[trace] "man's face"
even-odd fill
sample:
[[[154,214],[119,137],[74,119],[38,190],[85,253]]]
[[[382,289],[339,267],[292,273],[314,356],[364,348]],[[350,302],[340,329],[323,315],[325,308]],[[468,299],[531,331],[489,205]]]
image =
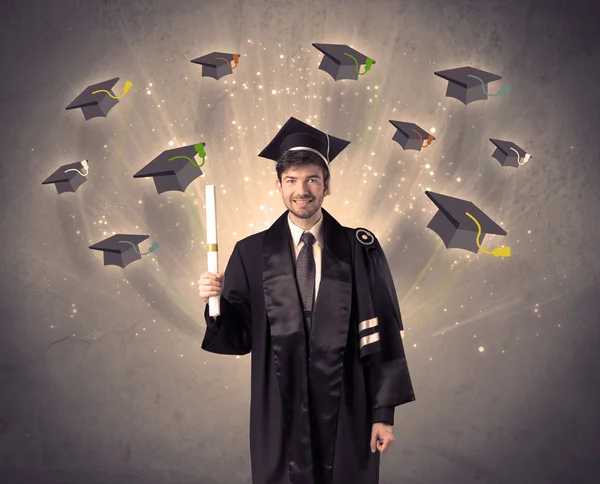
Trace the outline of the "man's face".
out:
[[[289,169],[282,174],[282,182],[277,181],[277,185],[282,194],[282,198],[287,209],[296,217],[300,219],[308,219],[315,215],[320,210],[323,200],[326,195],[327,186],[324,182],[322,167],[313,164],[309,164],[292,169]]]

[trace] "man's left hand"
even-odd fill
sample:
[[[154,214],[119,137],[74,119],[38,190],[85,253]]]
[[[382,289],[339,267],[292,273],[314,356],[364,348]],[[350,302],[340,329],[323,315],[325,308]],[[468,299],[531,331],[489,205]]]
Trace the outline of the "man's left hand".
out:
[[[372,432],[370,445],[372,453],[378,450],[383,453],[387,450],[387,449],[395,440],[392,430],[392,426],[387,424],[378,422],[372,425]]]

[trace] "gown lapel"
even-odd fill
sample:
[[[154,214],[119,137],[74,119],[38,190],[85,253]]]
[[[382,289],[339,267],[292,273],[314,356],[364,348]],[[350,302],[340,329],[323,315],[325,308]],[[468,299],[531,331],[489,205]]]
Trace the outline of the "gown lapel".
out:
[[[322,225],[324,245],[322,249],[321,278],[317,300],[313,311],[312,328],[307,352],[303,313],[295,276],[293,247],[290,243],[290,235],[286,211],[265,233],[262,249],[262,264],[265,307],[269,323],[275,364],[283,403],[292,479],[293,484],[326,484],[331,482],[343,372],[344,351],[347,341],[352,301],[352,275],[350,243],[344,228],[323,209]]]
[[[324,218],[322,227],[324,243],[322,250],[321,277],[318,295],[314,310],[309,346],[309,379],[311,418],[313,425],[312,437],[316,451],[314,457],[317,483],[331,484],[335,447],[345,353],[351,316],[352,296],[352,268],[350,243],[345,229],[322,208]]]
[[[265,308],[270,326],[271,339],[284,412],[289,458],[289,466],[293,484],[314,484],[311,435],[308,406],[307,354],[303,314],[296,282],[292,249],[289,242],[290,234],[287,218],[287,211],[266,232],[263,239],[262,256],[263,287],[265,298]]]

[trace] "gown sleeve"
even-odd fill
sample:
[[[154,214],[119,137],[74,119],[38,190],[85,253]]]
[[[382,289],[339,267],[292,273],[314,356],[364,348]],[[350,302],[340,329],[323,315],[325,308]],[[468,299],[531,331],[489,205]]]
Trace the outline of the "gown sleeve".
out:
[[[239,247],[237,243],[230,258],[225,271],[223,289],[220,299],[220,315],[214,318],[209,316],[209,307],[207,303],[204,313],[207,328],[202,345],[202,349],[213,353],[229,355],[241,355],[248,354],[251,350],[251,325],[250,296],[249,284]]]
[[[383,422],[394,426],[394,413],[395,407],[415,400],[411,378],[408,368],[401,335],[403,328],[396,292],[390,270],[382,248],[376,239],[374,248],[369,251],[369,270],[373,276],[375,301],[377,311],[381,349],[368,356],[365,362],[365,372],[372,410],[372,423]]]

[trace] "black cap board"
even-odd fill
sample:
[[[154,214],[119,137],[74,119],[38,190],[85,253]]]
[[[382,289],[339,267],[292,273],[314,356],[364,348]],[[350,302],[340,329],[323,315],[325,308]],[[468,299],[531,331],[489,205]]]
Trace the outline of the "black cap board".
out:
[[[169,191],[177,191],[184,192],[191,182],[204,174],[196,161],[198,156],[198,145],[206,146],[205,142],[168,150],[166,150],[156,157],[133,176],[135,178],[145,178],[152,177],[154,181],[158,194]]]
[[[492,157],[499,161],[503,167],[517,167],[526,163],[530,158],[532,156],[513,142],[489,138],[490,140],[496,147],[496,149],[492,155]]]
[[[335,159],[351,142],[331,136],[291,116],[275,136],[264,149],[257,156],[277,161],[281,154],[289,150],[307,150],[316,153],[324,160],[327,165]]]
[[[108,113],[120,100],[114,99],[105,92],[92,93],[96,91],[108,91],[112,93],[112,89],[120,78],[118,77],[96,84],[89,86],[70,103],[65,110],[81,109],[86,120],[98,117],[106,117]]]
[[[507,233],[472,202],[426,190],[426,194],[439,209],[427,226],[441,238],[447,248],[458,248],[477,253],[479,249],[477,243],[478,226],[466,213],[470,213],[478,222],[481,227],[481,235],[479,239],[480,244],[486,234],[507,235]]]
[[[69,164],[63,165],[42,182],[42,184],[54,184],[59,194],[66,192],[76,192],[81,185],[87,181],[88,167],[87,159],[83,161]]]
[[[239,57],[239,54],[235,54],[218,52],[213,52],[211,53],[194,59],[190,62],[202,65],[202,77],[210,77],[217,80],[227,75],[232,74],[234,68],[236,68]]]
[[[405,122],[399,121],[389,120],[392,125],[396,128],[396,132],[392,139],[402,146],[404,150],[415,150],[420,151],[421,149],[431,145],[431,144],[436,138],[414,123]]]
[[[318,68],[324,71],[331,75],[335,81],[344,79],[357,80],[359,75],[363,75],[370,70],[371,65],[375,64],[375,61],[345,44],[334,44],[312,43],[314,47],[324,54],[324,56]],[[365,71],[359,74],[360,66],[365,65]]]
[[[448,81],[446,96],[457,99],[466,105],[472,102],[480,100],[487,100],[488,96],[506,94],[509,90],[508,86],[504,86],[497,94],[489,94],[487,87],[488,83],[501,79],[503,77],[469,66],[447,70],[434,72],[435,75]]]
[[[123,268],[135,261],[141,259],[138,244],[139,244],[150,237],[147,235],[116,234],[89,247],[89,249],[103,251],[104,255],[104,266],[113,265]]]

